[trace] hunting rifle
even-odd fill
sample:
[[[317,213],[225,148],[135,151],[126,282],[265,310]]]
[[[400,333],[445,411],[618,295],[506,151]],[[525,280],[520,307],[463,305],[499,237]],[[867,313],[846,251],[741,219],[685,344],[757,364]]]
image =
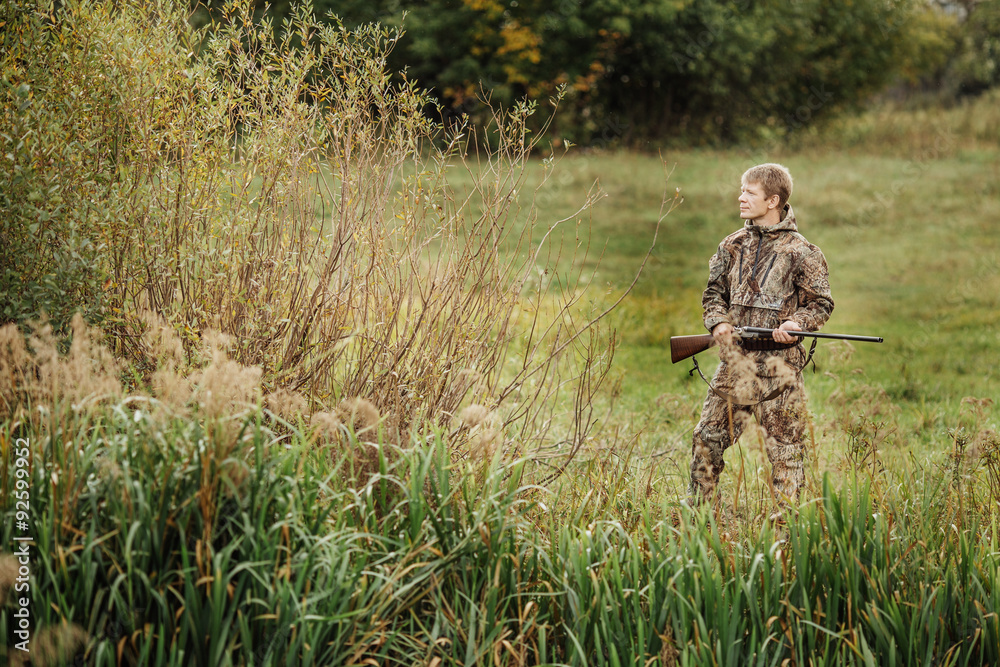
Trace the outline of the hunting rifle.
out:
[[[733,331],[733,342],[747,350],[761,350],[784,349],[796,345],[797,343],[779,343],[772,338],[773,329],[756,327],[736,327]],[[715,340],[713,334],[706,334],[670,337],[671,359],[673,364],[693,356],[715,345]],[[785,331],[790,335],[798,337],[808,337],[881,343],[884,339],[880,337],[824,333],[801,331]]]

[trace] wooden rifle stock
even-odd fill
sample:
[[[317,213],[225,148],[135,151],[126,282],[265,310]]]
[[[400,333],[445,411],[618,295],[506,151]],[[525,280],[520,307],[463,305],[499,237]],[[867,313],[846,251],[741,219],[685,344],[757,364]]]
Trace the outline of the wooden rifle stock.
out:
[[[673,364],[693,356],[712,347],[716,343],[713,334],[703,334],[701,335],[691,335],[670,337],[670,342],[671,358]]]

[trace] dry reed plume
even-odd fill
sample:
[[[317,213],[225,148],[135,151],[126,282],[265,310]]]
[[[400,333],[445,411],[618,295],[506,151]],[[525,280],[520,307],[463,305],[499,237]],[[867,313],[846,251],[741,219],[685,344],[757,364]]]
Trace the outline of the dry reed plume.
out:
[[[0,554],[0,608],[6,604],[8,594],[14,587],[18,576],[19,566],[18,560],[15,556],[7,554]]]
[[[82,410],[86,404],[122,397],[122,387],[118,378],[119,366],[79,314],[72,319],[72,341],[67,352],[61,354],[58,340],[49,324],[37,323],[27,341],[16,325],[11,324],[0,328],[0,417],[14,422],[28,417],[28,409],[35,407],[52,408],[59,404],[67,404]]]
[[[18,667],[30,665],[34,667],[57,667],[70,664],[74,656],[81,655],[87,644],[88,635],[85,629],[75,624],[64,621],[57,625],[44,627],[39,630],[32,639],[30,652],[14,651],[9,653],[10,667]]]

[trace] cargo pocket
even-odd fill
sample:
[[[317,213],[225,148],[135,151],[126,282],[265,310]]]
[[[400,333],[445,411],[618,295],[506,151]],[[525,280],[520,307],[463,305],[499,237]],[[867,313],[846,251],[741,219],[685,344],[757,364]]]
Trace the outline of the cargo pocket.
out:
[[[785,300],[783,296],[745,289],[741,289],[732,295],[731,300],[732,305],[747,309],[756,309],[767,312],[759,312],[760,318],[753,318],[759,322],[750,326],[764,326],[772,328],[781,324],[781,313],[784,308]]]

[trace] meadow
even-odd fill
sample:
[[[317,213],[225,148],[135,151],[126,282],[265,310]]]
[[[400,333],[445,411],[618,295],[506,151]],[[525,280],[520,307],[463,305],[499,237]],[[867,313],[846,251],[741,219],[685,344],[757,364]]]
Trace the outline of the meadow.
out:
[[[568,154],[559,166],[567,174],[538,216],[559,217],[599,179],[606,196],[590,211],[590,243],[604,252],[590,283],[599,285],[597,300],[616,300],[649,248],[666,182],[684,198],[664,219],[652,255],[633,290],[612,316],[619,333],[610,381],[594,402],[615,405],[562,477],[541,487],[534,483],[548,468],[500,448],[492,458],[448,455],[447,433],[439,432],[424,446],[371,445],[373,432],[325,440],[316,427],[254,407],[230,413],[168,412],[138,395],[104,407],[55,404],[27,423],[5,422],[4,447],[27,436],[38,468],[31,487],[40,569],[34,572],[40,636],[31,659],[42,664],[280,664],[902,664],[990,664],[997,658],[997,413],[992,398],[997,350],[996,181],[979,154],[956,147],[926,158],[813,149],[772,154],[797,176],[793,202],[805,233],[826,251],[838,307],[826,330],[885,336],[881,346],[822,342],[807,380],[813,417],[808,499],[795,519],[777,533],[761,519],[768,506],[767,461],[752,432],[730,453],[719,510],[692,516],[677,505],[686,483],[690,433],[706,387],[668,359],[668,336],[699,332],[702,275],[716,242],[736,224],[734,181],[752,158],[727,152],[688,150],[660,156],[625,152]],[[47,362],[87,368],[51,374],[86,384],[78,400],[93,402],[92,347]],[[239,382],[237,371],[217,359],[217,382]],[[14,523],[6,521],[4,540],[10,544]]]
[[[880,454],[902,464],[911,458],[939,461],[951,451],[960,432],[974,439],[997,425],[996,386],[997,325],[1000,252],[995,232],[998,208],[995,126],[984,132],[969,130],[969,120],[989,118],[990,99],[978,105],[931,115],[917,112],[873,112],[827,128],[822,136],[770,150],[688,150],[651,153],[600,153],[568,158],[560,186],[542,200],[557,215],[570,208],[575,197],[598,180],[605,195],[592,211],[590,244],[605,251],[593,280],[613,296],[627,288],[654,236],[663,191],[684,197],[661,224],[655,246],[638,282],[614,315],[619,337],[615,366],[621,410],[642,425],[643,449],[680,460],[675,474],[684,479],[688,442],[678,427],[692,427],[706,388],[690,373],[691,363],[670,364],[669,336],[702,333],[700,300],[709,260],[718,242],[740,224],[735,212],[740,173],[763,160],[787,164],[796,179],[792,203],[804,234],[823,249],[829,263],[836,308],[824,331],[883,336],[883,345],[822,341],[806,375],[812,410],[824,441],[819,454],[834,472],[848,451],[846,437],[862,422],[879,425]],[[705,368],[713,368],[714,351],[702,355]]]
[[[195,68],[184,45],[169,45],[186,19],[181,11],[146,22],[146,8],[84,7],[58,26],[62,37],[19,56],[84,99],[11,155],[30,166],[32,146],[55,142],[45,155],[78,168],[45,171],[44,178],[65,180],[60,203],[22,193],[43,234],[69,209],[79,229],[94,233],[109,269],[107,317],[94,326],[77,317],[65,333],[40,323],[0,328],[0,514],[0,654],[12,664],[53,665],[983,665],[1000,663],[1000,427],[995,399],[1000,261],[996,97],[937,111],[874,110],[772,146],[743,149],[554,150],[524,127],[529,108],[498,116],[486,148],[428,126],[419,90],[394,88],[377,54],[392,43],[375,29],[353,40],[303,24],[319,41],[299,61],[252,33],[248,2],[244,22],[219,33]],[[692,433],[706,389],[685,364],[669,364],[668,337],[701,332],[700,296],[711,253],[736,224],[739,175],[765,159],[788,165],[797,181],[792,200],[803,233],[827,254],[837,307],[826,331],[884,336],[881,346],[822,342],[806,379],[811,411],[806,493],[785,526],[765,521],[773,504],[760,434],[751,430],[730,453],[716,508],[682,508]],[[105,162],[75,160],[89,149],[115,166],[114,177],[86,178]],[[314,76],[312,56],[339,67],[329,82]],[[58,114],[61,107],[21,104],[18,114]],[[305,85],[320,105],[295,103]],[[107,98],[106,85],[124,110],[101,107]],[[112,156],[105,137],[121,136]]]

